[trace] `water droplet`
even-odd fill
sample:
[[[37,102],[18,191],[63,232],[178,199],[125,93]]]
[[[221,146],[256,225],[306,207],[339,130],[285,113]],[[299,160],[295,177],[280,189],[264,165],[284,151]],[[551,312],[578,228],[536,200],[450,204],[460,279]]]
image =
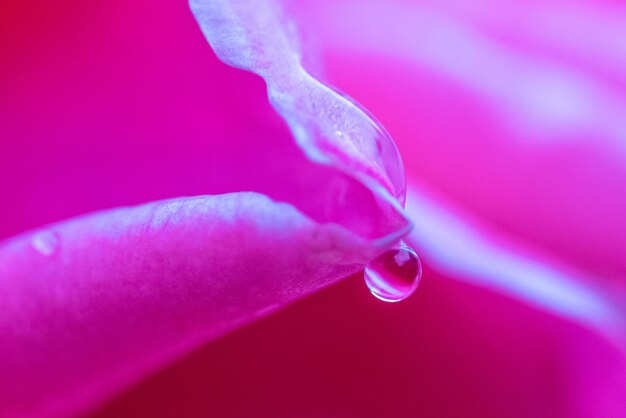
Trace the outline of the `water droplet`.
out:
[[[421,278],[422,270],[420,261],[414,250],[401,241],[398,245],[382,254],[369,262],[364,271],[364,279],[371,293],[377,298],[386,302],[397,302],[405,299],[411,295],[417,288]]]
[[[59,238],[57,233],[49,230],[44,230],[34,235],[31,241],[33,248],[43,255],[46,256],[50,256],[54,254],[57,250],[59,246]]]

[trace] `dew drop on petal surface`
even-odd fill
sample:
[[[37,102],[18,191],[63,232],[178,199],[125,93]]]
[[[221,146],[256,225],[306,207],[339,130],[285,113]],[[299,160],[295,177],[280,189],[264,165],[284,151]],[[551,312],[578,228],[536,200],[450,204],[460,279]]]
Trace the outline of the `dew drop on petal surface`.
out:
[[[31,244],[34,249],[40,253],[45,256],[52,256],[57,250],[59,246],[59,238],[56,232],[45,230],[34,235],[31,241]]]
[[[416,252],[402,241],[400,244],[382,254],[369,262],[364,271],[364,278],[367,286],[372,294],[377,298],[386,302],[397,302],[405,299],[411,295],[418,287],[422,272],[421,264]]]

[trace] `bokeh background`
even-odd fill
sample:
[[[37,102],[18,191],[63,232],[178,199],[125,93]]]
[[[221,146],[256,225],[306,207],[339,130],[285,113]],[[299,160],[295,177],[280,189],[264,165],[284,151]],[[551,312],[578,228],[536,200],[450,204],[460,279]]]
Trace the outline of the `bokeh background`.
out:
[[[546,293],[519,293],[480,279],[482,270],[446,269],[455,252],[436,258],[423,257],[425,278],[415,296],[399,304],[382,304],[370,296],[360,277],[353,277],[200,349],[90,413],[99,417],[169,416],[378,417],[626,417],[626,355],[622,311],[626,282],[626,7],[614,1],[351,1],[294,3],[305,39],[323,77],[363,103],[385,125],[399,145],[413,190],[425,190],[484,236],[507,240],[509,250],[539,265],[548,259],[566,283],[584,288],[619,313],[602,323],[577,321],[552,308]],[[290,133],[268,105],[262,80],[219,63],[202,36],[184,0],[90,2],[37,0],[29,2],[4,1],[0,14],[0,239],[55,221],[102,209],[171,197],[263,189],[279,179],[285,168],[273,160],[269,138],[288,139]],[[241,175],[240,166],[259,172],[264,176]],[[428,255],[428,240],[418,240]],[[411,216],[421,216],[418,204]]]

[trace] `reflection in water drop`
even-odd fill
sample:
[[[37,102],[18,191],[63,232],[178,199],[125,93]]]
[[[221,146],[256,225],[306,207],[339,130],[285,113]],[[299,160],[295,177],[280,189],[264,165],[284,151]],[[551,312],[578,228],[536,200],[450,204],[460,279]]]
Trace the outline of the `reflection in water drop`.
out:
[[[59,246],[59,238],[57,233],[49,230],[44,230],[34,235],[31,241],[33,248],[43,255],[46,256],[50,256],[54,254],[57,250]]]
[[[403,241],[399,245],[387,251],[369,262],[364,272],[364,279],[371,293],[377,298],[386,302],[397,302],[405,299],[411,295],[417,288],[421,277],[422,271],[420,260],[414,250],[407,246]]]

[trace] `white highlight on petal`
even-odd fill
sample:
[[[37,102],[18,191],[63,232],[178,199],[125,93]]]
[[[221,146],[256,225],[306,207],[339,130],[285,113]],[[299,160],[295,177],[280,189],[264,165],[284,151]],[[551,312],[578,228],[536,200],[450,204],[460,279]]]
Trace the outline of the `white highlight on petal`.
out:
[[[31,240],[31,244],[34,249],[40,253],[45,256],[52,256],[57,250],[59,246],[59,238],[56,232],[48,230],[44,230],[35,234]]]
[[[626,98],[598,78],[545,57],[515,49],[485,34],[458,18],[421,5],[404,6],[392,3],[374,4],[362,7],[342,3],[333,8],[332,13],[319,17],[328,29],[326,42],[344,49],[372,51],[405,59],[419,67],[428,69],[486,98],[529,139],[556,138],[558,133],[589,132],[610,143],[626,153]],[[382,26],[379,22],[394,22]]]
[[[414,225],[414,229],[407,239],[434,267],[444,273],[512,296],[527,303],[595,329],[623,344],[625,340],[626,310],[620,302],[618,294],[611,294],[597,285],[598,280],[541,256],[534,254],[529,250],[489,231],[484,225],[480,225],[458,209],[446,204],[415,185],[410,185],[406,209]]]

